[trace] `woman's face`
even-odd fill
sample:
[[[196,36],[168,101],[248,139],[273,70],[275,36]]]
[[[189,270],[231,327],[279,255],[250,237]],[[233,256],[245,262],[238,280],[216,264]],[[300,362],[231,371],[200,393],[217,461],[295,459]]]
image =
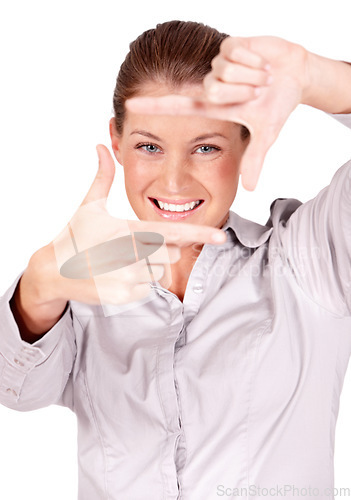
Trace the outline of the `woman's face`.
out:
[[[225,222],[236,194],[239,176],[239,164],[246,145],[241,138],[239,125],[230,122],[193,116],[157,116],[136,114],[127,111],[122,136],[117,135],[113,118],[110,123],[110,130],[113,150],[118,161],[124,169],[126,192],[130,203],[137,217],[142,220],[159,221],[178,221],[211,226],[221,228]],[[139,96],[161,96],[175,92],[165,85],[152,83],[145,86]],[[201,93],[201,86],[192,85],[182,87],[178,94],[195,97]]]

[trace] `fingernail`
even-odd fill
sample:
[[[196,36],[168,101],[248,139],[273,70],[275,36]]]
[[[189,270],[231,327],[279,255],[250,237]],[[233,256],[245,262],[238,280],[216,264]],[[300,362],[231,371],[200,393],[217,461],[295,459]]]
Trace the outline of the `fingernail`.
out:
[[[271,66],[268,62],[264,67],[264,68],[266,71],[270,71],[271,70]]]
[[[271,75],[270,74],[267,80],[267,85],[268,85],[272,84],[273,80],[273,76]]]
[[[260,87],[256,87],[254,90],[254,94],[257,96],[258,96],[260,95],[262,91]]]
[[[226,234],[222,233],[217,233],[217,232],[212,235],[212,239],[214,242],[223,243],[226,241]]]

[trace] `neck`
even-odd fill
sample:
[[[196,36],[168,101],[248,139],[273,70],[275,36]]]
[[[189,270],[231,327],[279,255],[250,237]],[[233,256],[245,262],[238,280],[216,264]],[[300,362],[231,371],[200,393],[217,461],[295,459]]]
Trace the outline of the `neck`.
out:
[[[165,274],[160,281],[161,286],[162,286],[178,296],[180,300],[183,300],[187,284],[193,267],[203,247],[203,244],[193,244],[192,246],[181,248],[181,257],[177,262],[170,265],[170,269],[165,268]]]

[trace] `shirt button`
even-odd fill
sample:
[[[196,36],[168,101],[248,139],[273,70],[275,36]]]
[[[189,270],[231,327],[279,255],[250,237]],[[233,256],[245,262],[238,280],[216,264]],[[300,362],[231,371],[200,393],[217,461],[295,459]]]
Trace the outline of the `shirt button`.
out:
[[[200,284],[196,284],[193,288],[194,293],[200,294],[203,293],[204,289],[203,291],[203,286]]]
[[[24,366],[24,363],[23,363],[17,359],[14,359],[14,362],[20,366]]]

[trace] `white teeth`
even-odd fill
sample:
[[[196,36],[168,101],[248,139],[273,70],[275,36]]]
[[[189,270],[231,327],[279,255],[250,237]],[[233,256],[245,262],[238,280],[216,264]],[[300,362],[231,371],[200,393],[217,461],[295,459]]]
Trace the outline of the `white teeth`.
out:
[[[175,212],[180,212],[192,210],[194,207],[200,204],[200,200],[199,200],[195,202],[187,203],[183,205],[170,204],[157,200],[158,203],[161,209],[164,210]]]

